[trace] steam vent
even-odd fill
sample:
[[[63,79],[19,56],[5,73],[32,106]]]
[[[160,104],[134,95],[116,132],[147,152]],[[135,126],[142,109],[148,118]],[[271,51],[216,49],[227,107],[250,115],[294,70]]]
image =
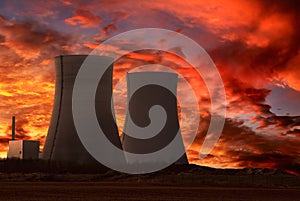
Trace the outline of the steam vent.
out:
[[[96,160],[88,153],[78,137],[74,124],[72,112],[72,92],[76,76],[82,64],[87,57],[87,55],[70,55],[66,56],[61,56],[55,57],[56,80],[54,104],[52,114],[52,116],[46,140],[43,155],[43,159],[53,161],[75,163],[83,164],[96,162]],[[114,120],[114,114],[112,114],[112,107],[111,103],[112,91],[112,82],[113,64],[106,71],[100,81],[97,90],[95,101],[96,112],[99,124],[109,140],[117,147],[122,148],[117,127]],[[113,58],[101,56],[89,56],[89,61],[96,65],[101,65],[101,61],[106,60],[112,61]],[[100,69],[103,66],[99,66]]]
[[[147,163],[168,163],[171,161],[178,161],[174,164],[188,164],[187,158],[181,135],[178,119],[177,103],[177,99],[176,95],[177,91],[177,87],[178,75],[173,73],[159,72],[140,72],[136,73],[127,73],[127,98],[128,96],[127,104],[128,106],[122,139],[123,150],[126,151],[125,154],[126,159],[130,164]],[[172,141],[175,145],[167,155],[161,156],[148,157],[149,155],[138,159],[127,153],[140,154],[147,154],[156,152],[162,150],[170,144]]]

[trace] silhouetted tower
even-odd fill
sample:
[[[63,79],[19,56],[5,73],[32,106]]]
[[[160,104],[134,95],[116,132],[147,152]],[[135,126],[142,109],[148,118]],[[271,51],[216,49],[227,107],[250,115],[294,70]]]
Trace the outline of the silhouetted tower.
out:
[[[127,76],[127,104],[128,106],[122,139],[123,150],[130,153],[139,154],[144,154],[153,153],[162,149],[167,146],[172,141],[176,142],[176,150],[183,154],[181,157],[177,157],[171,154],[166,158],[161,158],[157,157],[153,158],[145,158],[138,161],[136,158],[125,154],[127,160],[130,164],[149,163],[167,163],[173,159],[178,159],[176,164],[188,164],[187,158],[181,135],[178,119],[177,102],[176,93],[177,95],[177,87],[178,75],[173,73],[159,72],[140,72],[136,73],[128,73]],[[162,108],[156,107],[161,106]],[[166,112],[161,112],[163,110]]]
[[[52,116],[45,145],[43,155],[43,159],[54,161],[77,163],[92,163],[96,160],[90,155],[82,144],[77,134],[74,124],[72,112],[72,96],[73,88],[76,76],[82,64],[87,57],[87,55],[69,55],[67,56],[61,56],[55,57],[56,76],[55,95]],[[112,111],[111,99],[112,97],[112,81],[113,65],[111,65],[105,72],[98,85],[95,101],[96,112],[99,124],[109,140],[116,146],[120,148],[122,147],[118,133],[118,130],[114,120],[114,115]],[[109,57],[99,56],[89,56],[89,62],[102,68],[101,64],[103,60],[109,61],[113,61],[113,59]]]
[[[15,116],[12,116],[12,140],[15,140]]]

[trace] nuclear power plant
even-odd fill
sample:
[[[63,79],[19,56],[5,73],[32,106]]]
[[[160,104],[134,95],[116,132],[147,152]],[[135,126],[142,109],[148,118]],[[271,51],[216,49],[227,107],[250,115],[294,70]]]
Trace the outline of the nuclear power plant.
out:
[[[67,55],[55,57],[55,66],[56,76],[54,102],[51,119],[43,151],[41,155],[42,159],[51,162],[58,162],[62,164],[76,163],[77,164],[100,164],[90,154],[83,145],[79,137],[75,127],[72,111],[72,99],[73,89],[77,74],[85,60],[89,57],[89,65],[99,65],[98,68],[107,68],[98,85],[95,97],[95,109],[98,122],[103,132],[112,144],[124,152],[124,156],[129,164],[154,163],[168,163],[169,160],[176,164],[188,164],[188,161],[181,135],[178,118],[177,103],[177,99],[176,95],[178,78],[177,74],[162,72],[149,72],[127,73],[127,104],[128,106],[124,128],[121,141],[115,119],[112,97],[113,65],[113,58],[103,56],[87,55]],[[15,132],[14,128],[15,122],[13,117],[13,123],[12,140],[9,144],[8,158],[16,157],[21,159],[34,158],[38,158],[39,146],[39,141],[30,141],[24,140],[19,142],[14,140]],[[175,142],[174,153],[180,153],[175,156],[171,154],[167,157],[151,159],[145,158],[141,160],[137,160],[125,153],[142,154],[154,153],[162,149],[172,142]],[[109,67],[101,66],[102,61],[108,61],[112,63]]]

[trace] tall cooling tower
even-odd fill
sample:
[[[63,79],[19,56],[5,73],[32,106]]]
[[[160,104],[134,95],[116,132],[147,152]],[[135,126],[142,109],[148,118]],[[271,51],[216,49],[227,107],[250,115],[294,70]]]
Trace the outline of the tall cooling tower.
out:
[[[127,73],[127,98],[128,96],[127,104],[128,106],[124,129],[122,136],[122,145],[124,151],[135,154],[145,154],[154,153],[163,149],[168,146],[171,142],[175,142],[175,147],[172,148],[170,153],[167,157],[153,156],[148,155],[144,157],[137,158],[129,154],[125,154],[127,161],[131,164],[135,164],[144,163],[148,164],[159,163],[167,163],[175,158],[175,164],[188,164],[187,158],[181,135],[178,119],[177,102],[176,92],[177,94],[177,87],[178,75],[173,73],[159,72],[139,72],[137,73]],[[180,153],[178,157],[173,155]]]
[[[67,56],[61,56],[55,57],[56,76],[55,95],[52,116],[43,152],[43,159],[48,160],[61,162],[78,163],[82,164],[95,162],[95,160],[86,150],[82,144],[77,134],[74,124],[72,112],[72,92],[76,76],[87,55],[71,55]],[[95,105],[98,122],[106,136],[113,144],[121,149],[121,144],[117,127],[114,120],[114,116],[111,103],[112,91],[112,82],[113,64],[106,71],[101,79],[97,89],[95,100]],[[99,65],[105,61],[112,61],[112,58],[100,56],[89,56],[89,60],[100,68],[103,66]]]

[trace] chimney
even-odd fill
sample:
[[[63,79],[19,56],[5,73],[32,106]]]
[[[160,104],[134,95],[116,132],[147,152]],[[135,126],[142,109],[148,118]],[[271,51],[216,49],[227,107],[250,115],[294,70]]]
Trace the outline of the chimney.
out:
[[[12,116],[12,140],[15,140],[15,116]]]

